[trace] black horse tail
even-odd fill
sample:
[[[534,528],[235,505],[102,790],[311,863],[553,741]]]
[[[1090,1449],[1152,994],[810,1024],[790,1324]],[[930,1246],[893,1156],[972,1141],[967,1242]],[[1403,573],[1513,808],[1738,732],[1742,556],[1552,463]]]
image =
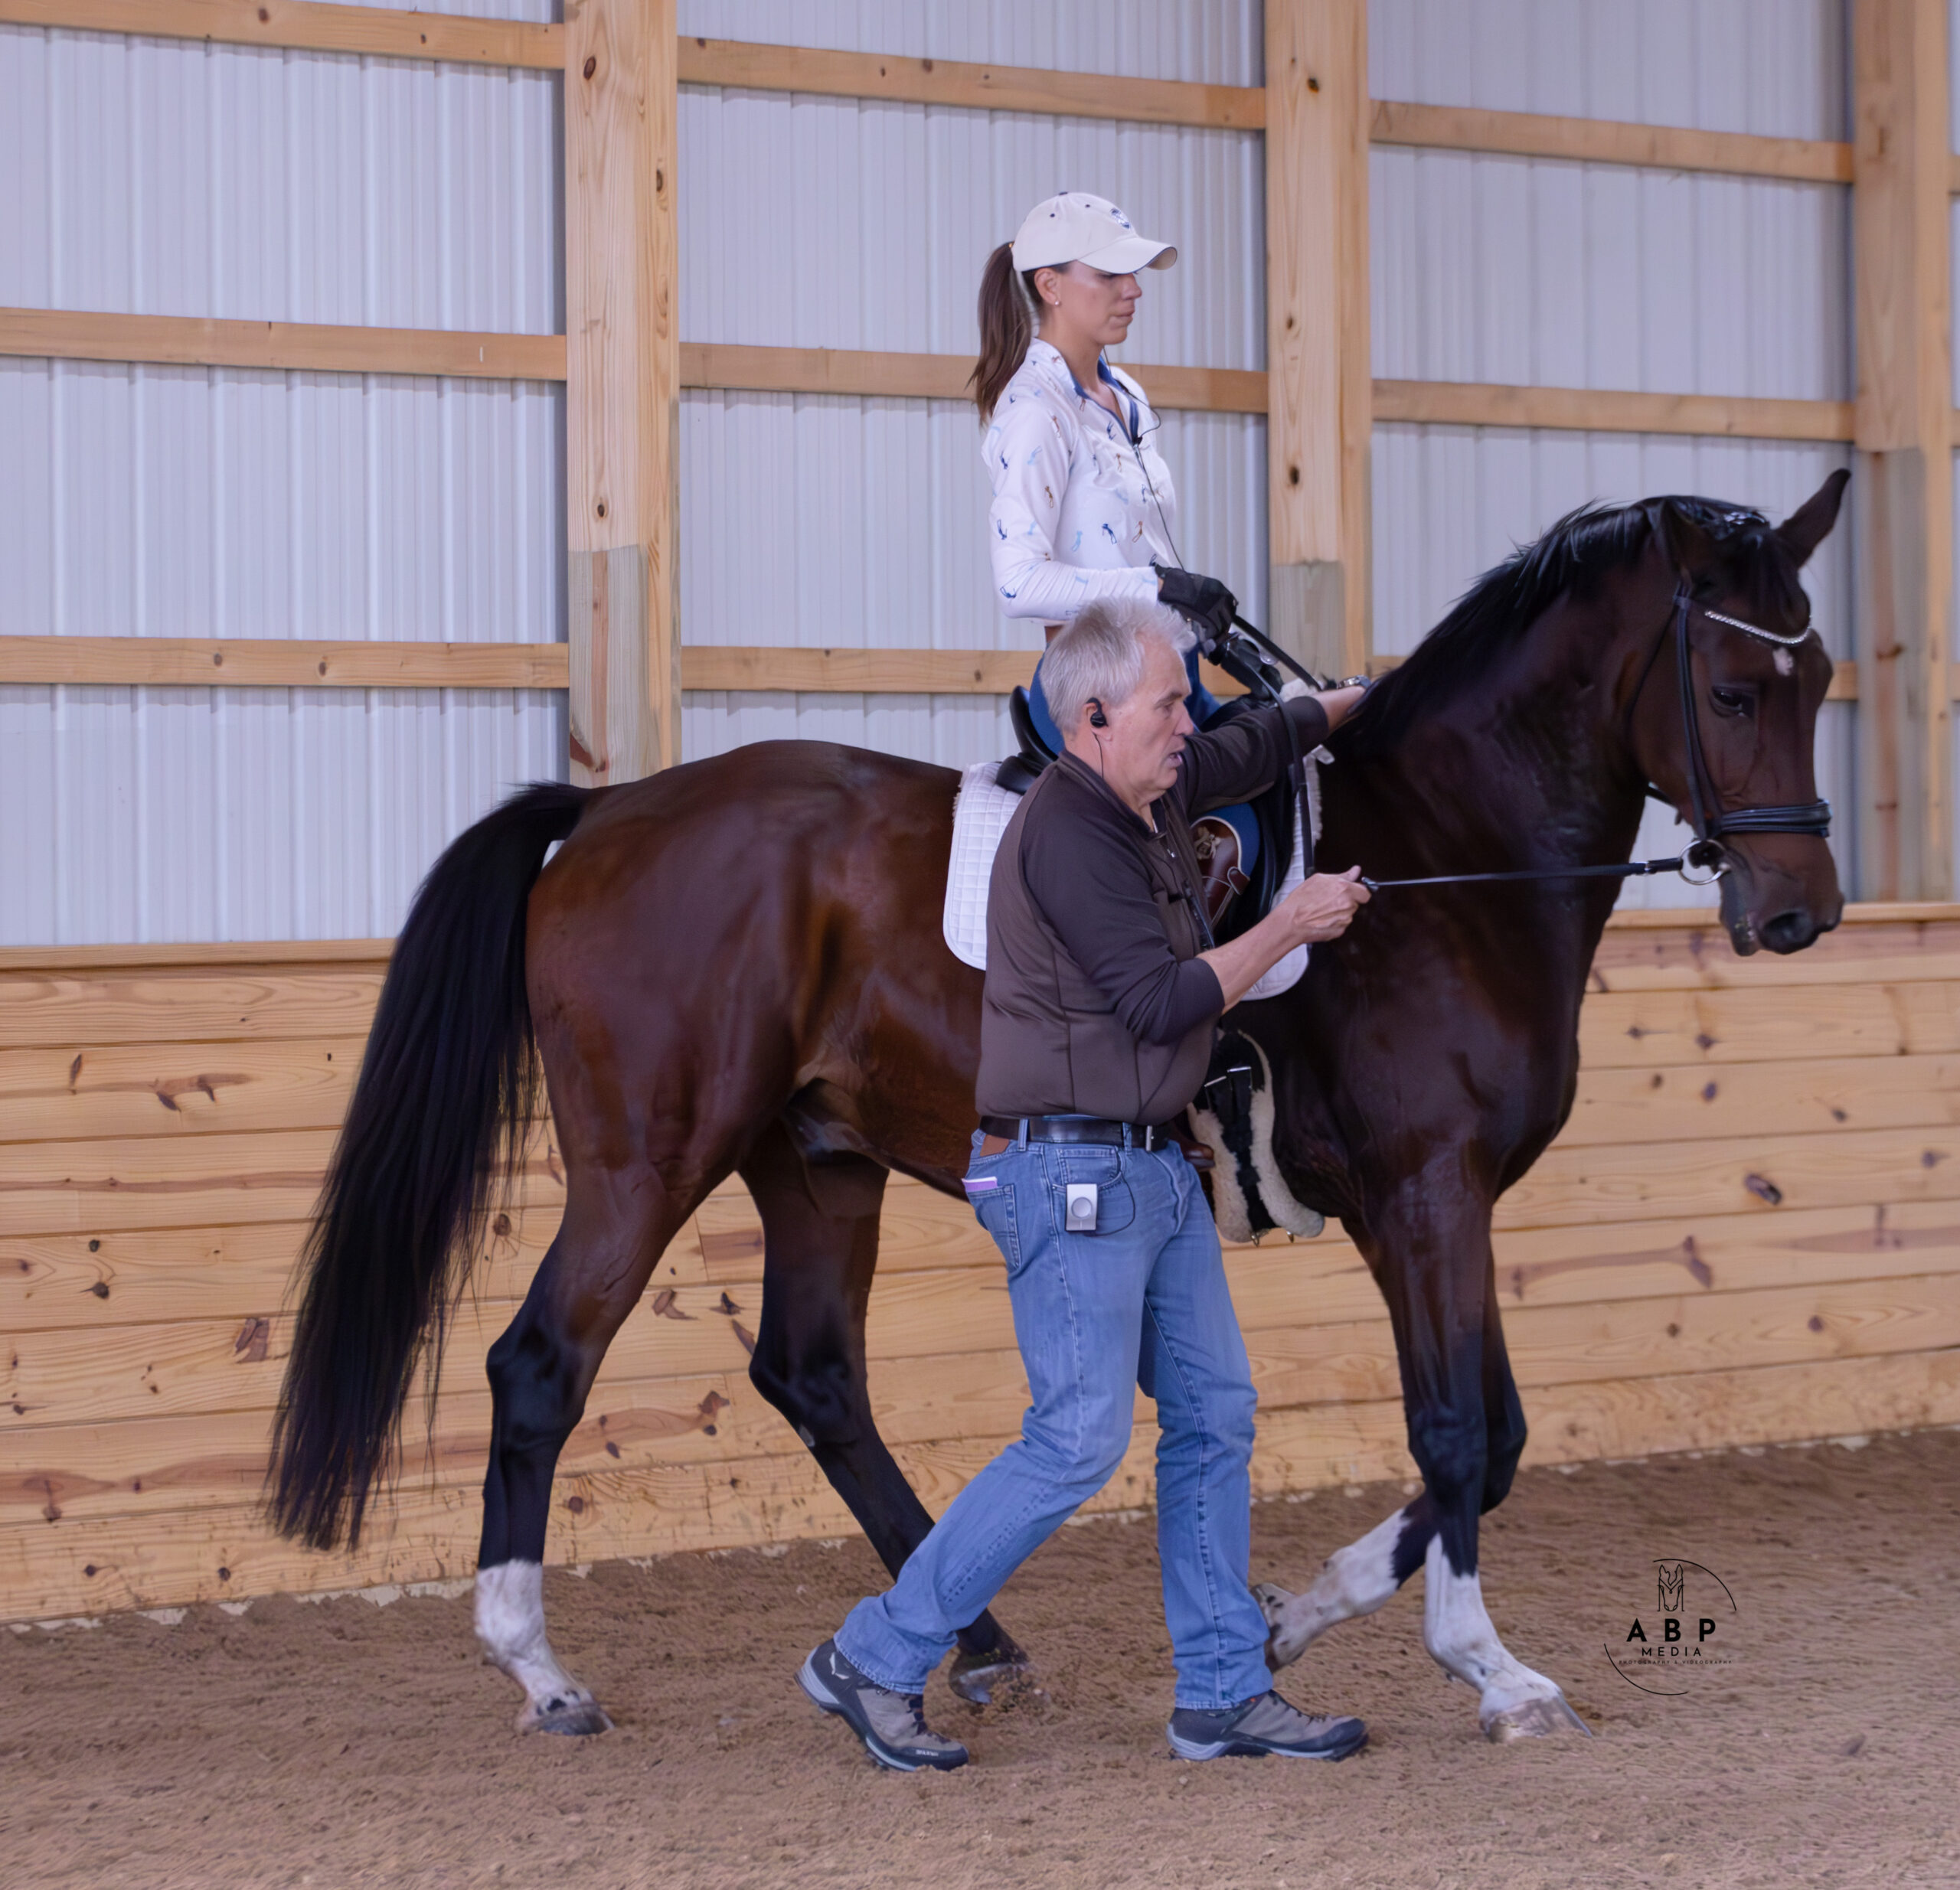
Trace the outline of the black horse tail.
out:
[[[319,1550],[358,1544],[364,1509],[396,1467],[400,1419],[417,1368],[424,1368],[431,1415],[449,1320],[478,1252],[490,1202],[522,1164],[539,1076],[524,978],[527,903],[550,844],[572,832],[590,797],[590,790],[541,783],[515,796],[456,839],[436,862],[418,892],[392,957],[357,1084],[299,1268],[305,1283],[273,1437],[268,1500],[275,1527]]]

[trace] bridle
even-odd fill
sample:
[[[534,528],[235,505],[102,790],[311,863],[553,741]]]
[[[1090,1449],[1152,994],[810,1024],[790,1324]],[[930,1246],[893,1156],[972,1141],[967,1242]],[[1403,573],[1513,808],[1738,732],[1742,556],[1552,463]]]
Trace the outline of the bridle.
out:
[[[1589,866],[1454,874],[1386,880],[1361,878],[1370,891],[1447,885],[1631,877],[1676,873],[1691,885],[1711,885],[1728,873],[1730,863],[1721,840],[1728,834],[1791,833],[1825,838],[1830,832],[1831,809],[1828,801],[1726,809],[1709,769],[1701,737],[1693,675],[1689,622],[1694,613],[1780,648],[1795,648],[1815,633],[1811,624],[1795,634],[1775,632],[1697,603],[1684,573],[1625,711],[1624,723],[1629,747],[1633,718],[1648,679],[1671,637],[1682,711],[1684,743],[1694,841],[1680,855],[1668,858]],[[1234,622],[1262,648],[1318,687],[1331,686],[1312,676],[1252,625],[1240,617]],[[1648,797],[1673,808],[1672,798],[1649,782],[1644,788]],[[1311,824],[1306,824],[1306,873],[1314,871]],[[1304,771],[1304,758],[1295,756],[1296,777]]]
[[[1674,595],[1671,619],[1679,689],[1683,707],[1684,746],[1694,841],[1684,857],[1720,857],[1720,839],[1729,833],[1799,833],[1826,838],[1830,831],[1831,808],[1826,801],[1724,810],[1707,762],[1699,726],[1697,695],[1693,682],[1688,621],[1696,609],[1709,619],[1782,648],[1795,648],[1814,633],[1811,624],[1794,634],[1779,633],[1694,603],[1688,579],[1684,575]],[[1668,633],[1664,629],[1628,705],[1627,720],[1629,734],[1634,712]],[[1666,797],[1649,783],[1648,795],[1666,801]],[[1717,863],[1716,877],[1726,867]]]

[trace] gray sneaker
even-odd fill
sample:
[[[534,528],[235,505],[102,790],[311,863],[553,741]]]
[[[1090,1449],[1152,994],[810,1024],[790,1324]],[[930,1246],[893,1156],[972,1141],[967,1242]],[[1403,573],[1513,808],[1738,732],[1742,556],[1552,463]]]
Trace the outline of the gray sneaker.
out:
[[[951,1770],[966,1764],[969,1755],[964,1746],[930,1732],[923,1717],[923,1695],[905,1695],[879,1686],[843,1657],[833,1639],[827,1640],[808,1655],[797,1677],[802,1689],[825,1713],[843,1719],[880,1766],[905,1772],[924,1768]]]
[[[1170,1746],[1178,1757],[1197,1761],[1227,1756],[1263,1757],[1269,1755],[1338,1761],[1366,1745],[1367,1730],[1358,1718],[1312,1715],[1293,1706],[1274,1690],[1236,1706],[1214,1710],[1177,1708],[1168,1728]]]

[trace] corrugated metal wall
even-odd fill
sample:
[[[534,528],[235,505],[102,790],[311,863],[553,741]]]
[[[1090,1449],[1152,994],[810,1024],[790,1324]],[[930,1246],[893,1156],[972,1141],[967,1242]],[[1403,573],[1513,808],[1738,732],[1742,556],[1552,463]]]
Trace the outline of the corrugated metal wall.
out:
[[[0,27],[0,304],[228,318],[546,332],[561,330],[558,82],[551,76]],[[564,635],[562,390],[534,384],[0,361],[0,633],[548,641]],[[519,781],[564,772],[563,699],[535,692],[0,687],[0,944],[385,935],[440,845]],[[548,18],[538,0],[481,9]]]
[[[1374,373],[1382,377],[1837,400],[1852,394],[1849,188],[1380,147],[1370,162]],[[1848,136],[1850,68],[1843,0],[1372,0],[1370,14],[1370,91],[1374,97],[1809,138]],[[1576,504],[1671,491],[1701,492],[1785,515],[1850,457],[1848,447],[1429,426],[1377,427],[1373,466],[1375,647],[1406,652],[1476,576]],[[1806,576],[1821,632],[1834,655],[1851,654],[1849,533],[1828,540]],[[1819,728],[1819,783],[1841,811],[1833,844],[1848,870],[1854,708],[1828,703]],[[1623,903],[1678,906],[1695,896],[1669,880],[1630,883]],[[1640,836],[1645,853],[1674,851],[1681,831],[1655,807]]]
[[[547,331],[561,327],[558,87],[552,77],[0,28],[0,304]],[[541,387],[0,361],[0,632],[544,639],[564,635],[562,398]],[[0,942],[263,938],[389,932],[435,850],[514,780],[563,772],[563,703],[520,693],[0,689]],[[1131,354],[1142,360],[1254,369],[1263,364],[1262,142],[1257,135],[688,88],[681,108],[682,331],[687,339],[968,352],[980,263],[1033,200],[1062,186],[1102,191],[1183,247],[1179,268],[1149,281]],[[1851,390],[1847,192],[1841,189],[1384,149],[1372,161],[1375,372],[1392,377],[1841,398]],[[994,612],[981,532],[986,494],[971,409],[951,403],[695,393],[683,400],[682,632],[689,642],[1034,648],[1039,633]],[[1374,0],[1370,78],[1375,96],[1809,136],[1845,135],[1848,80],[1843,0]],[[1405,651],[1480,570],[1576,503],[1687,488],[1785,511],[1845,456],[1832,448],[1388,426],[1374,440],[1377,647]],[[1258,0],[1011,0],[982,9],[937,0],[682,0],[685,33],[1242,84],[1261,79]],[[689,695],[683,710],[688,755],[792,733],[857,742],[956,764],[1001,750],[1007,737],[994,699]],[[1255,416],[1168,415],[1187,561],[1233,580],[1256,618],[1265,608],[1265,429]],[[1848,654],[1849,562],[1834,543],[1812,574],[1826,640]],[[1831,705],[1821,741],[1824,791],[1847,801],[1851,711]],[[551,0],[445,0],[442,10],[549,18]],[[1671,884],[1629,893],[1674,903]]]
[[[1161,363],[1258,369],[1264,358],[1263,140],[1256,135],[688,87],[681,110],[681,333],[686,340],[969,354],[978,347],[975,304],[984,259],[1035,201],[1060,188],[1087,188],[1122,203],[1140,227],[1179,243],[1180,265],[1149,277],[1128,354]],[[684,398],[681,491],[683,635],[689,643],[1039,649],[1040,628],[996,612],[983,538],[988,493],[973,408],[962,403],[697,392]],[[779,0],[682,0],[681,31],[707,36],[1236,84],[1259,83],[1262,18],[1257,0],[1111,0],[1060,8],[1030,0],[980,8],[942,0],[833,6]],[[684,701],[684,752],[697,757],[753,739],[797,735],[856,743],[960,765],[1011,746],[1001,703],[994,698],[691,694]],[[1255,618],[1263,610],[1266,560],[1264,423],[1256,416],[1168,413],[1160,441],[1177,481],[1186,561],[1232,581]]]

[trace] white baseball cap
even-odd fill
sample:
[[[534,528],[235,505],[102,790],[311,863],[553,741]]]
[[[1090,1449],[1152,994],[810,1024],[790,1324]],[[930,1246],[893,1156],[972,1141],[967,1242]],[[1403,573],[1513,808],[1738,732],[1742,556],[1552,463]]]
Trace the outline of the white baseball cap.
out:
[[[1027,215],[1013,243],[1012,262],[1018,274],[1043,267],[1059,267],[1078,260],[1110,275],[1129,275],[1144,268],[1165,269],[1176,263],[1178,252],[1173,246],[1138,236],[1125,212],[1106,198],[1080,192],[1059,194],[1037,204]]]

